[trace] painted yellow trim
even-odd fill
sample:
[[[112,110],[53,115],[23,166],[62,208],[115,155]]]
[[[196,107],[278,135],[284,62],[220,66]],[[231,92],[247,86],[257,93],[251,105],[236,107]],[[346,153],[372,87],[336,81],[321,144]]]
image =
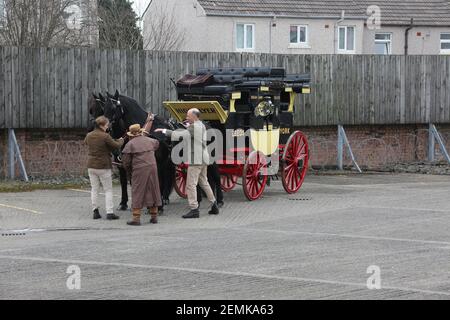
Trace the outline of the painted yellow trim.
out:
[[[269,87],[263,86],[260,88],[261,93],[262,92],[268,92],[270,90]]]
[[[293,92],[293,88],[291,87],[286,87],[285,90],[285,92]]]
[[[233,92],[232,95],[232,99],[235,100],[241,99],[241,92]]]
[[[294,92],[290,92],[290,101],[288,109],[288,113],[289,112],[293,113],[294,111],[294,107],[295,103],[296,93]]]
[[[259,151],[263,153],[263,154],[267,156],[272,155],[276,151],[279,146],[280,138],[280,129],[271,129],[270,126],[268,131],[266,127],[261,130],[255,130],[251,129],[250,134],[251,138],[252,146],[255,151]]]
[[[231,99],[230,102],[229,112],[231,113],[235,113],[236,112],[235,105],[236,101],[235,99]]]
[[[181,122],[185,120],[187,113],[190,109],[195,108],[199,109],[201,113],[201,119],[211,121],[219,121],[223,124],[227,122],[228,117],[228,113],[223,109],[219,102],[215,101],[166,101],[162,103],[165,107],[177,121]]]
[[[311,89],[309,88],[302,88],[302,94],[310,94],[311,93]]]

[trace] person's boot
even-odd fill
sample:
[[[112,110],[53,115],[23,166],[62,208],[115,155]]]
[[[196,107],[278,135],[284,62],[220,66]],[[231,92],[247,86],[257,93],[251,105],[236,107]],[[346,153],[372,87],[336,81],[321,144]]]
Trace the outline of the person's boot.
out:
[[[151,216],[150,223],[151,224],[157,224],[158,222],[158,218],[157,220],[158,214],[158,208],[151,208],[150,211]]]
[[[128,206],[127,204],[123,204],[121,203],[118,208],[119,211],[126,211],[128,210]]]
[[[99,212],[99,209],[98,208],[94,210],[93,213],[93,219],[96,220],[100,219],[102,218]]]
[[[120,217],[114,214],[107,214],[107,220],[116,220],[120,219]]]
[[[141,224],[140,220],[141,214],[141,210],[139,209],[133,209],[133,218],[132,220],[127,222],[127,225],[134,226],[140,226]]]
[[[219,213],[219,208],[217,202],[214,202],[212,205],[212,206],[209,212],[207,212],[211,215],[218,215]]]
[[[185,219],[192,219],[199,218],[199,210],[197,209],[191,209],[188,213],[182,216]]]
[[[223,207],[224,205],[224,201],[219,201],[218,200],[217,205],[219,209]]]

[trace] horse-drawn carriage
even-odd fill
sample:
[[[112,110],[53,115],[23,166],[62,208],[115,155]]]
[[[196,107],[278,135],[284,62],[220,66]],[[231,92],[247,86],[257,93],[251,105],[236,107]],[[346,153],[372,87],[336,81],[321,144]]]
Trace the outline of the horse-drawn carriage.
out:
[[[216,161],[219,166],[222,189],[227,192],[234,188],[241,176],[243,189],[247,198],[252,201],[261,197],[271,176],[280,175],[285,191],[291,194],[298,192],[301,187],[308,169],[309,152],[307,138],[301,131],[293,131],[293,122],[296,94],[310,94],[310,74],[286,75],[285,69],[279,68],[218,68],[216,69],[198,69],[196,75],[186,75],[176,83],[178,100],[163,102],[166,108],[177,121],[183,121],[189,108],[198,108],[202,114],[202,120],[207,121],[212,128],[220,130],[226,138],[233,140],[233,143],[224,145],[223,158]],[[175,190],[182,197],[186,197],[187,164],[179,163],[176,170]],[[245,141],[243,145],[237,144],[238,140]],[[279,161],[280,167],[274,163]]]

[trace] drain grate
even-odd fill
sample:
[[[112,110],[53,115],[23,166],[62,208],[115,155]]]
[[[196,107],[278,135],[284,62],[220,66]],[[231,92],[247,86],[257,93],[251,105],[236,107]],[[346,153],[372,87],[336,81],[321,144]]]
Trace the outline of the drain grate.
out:
[[[1,236],[4,237],[22,236],[26,236],[26,233],[2,233]]]
[[[290,198],[287,200],[294,201],[310,201],[313,199],[309,198]]]

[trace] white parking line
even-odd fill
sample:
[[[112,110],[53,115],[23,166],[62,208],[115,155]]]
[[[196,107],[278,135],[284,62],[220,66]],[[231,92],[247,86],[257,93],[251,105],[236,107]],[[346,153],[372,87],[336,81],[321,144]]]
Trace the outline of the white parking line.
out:
[[[86,193],[90,194],[91,192],[89,190],[75,189],[65,189],[68,190],[82,193]],[[117,195],[113,195],[114,197],[119,198],[119,196]],[[98,193],[101,195],[105,195],[105,193]]]
[[[19,260],[25,261],[44,262],[57,263],[73,265],[82,265],[105,266],[121,267],[141,269],[154,269],[208,274],[226,275],[256,278],[274,280],[278,280],[302,282],[311,282],[321,284],[339,285],[356,287],[369,290],[366,284],[351,282],[337,281],[321,279],[297,277],[281,276],[261,274],[242,272],[236,272],[215,270],[177,267],[173,267],[154,265],[146,265],[126,263],[105,262],[91,261],[75,260],[53,259],[36,257],[16,256],[8,256],[0,255],[0,259]],[[437,291],[431,290],[425,290],[414,288],[390,286],[382,286],[382,290],[394,290],[417,293],[450,296],[450,292]]]
[[[19,207],[5,204],[0,203],[0,207],[4,207],[6,208],[13,209],[21,211],[25,211],[26,212],[41,215],[45,213],[29,209]]]
[[[359,239],[363,239],[381,241],[391,241],[404,242],[425,244],[446,245],[450,245],[450,242],[442,241],[425,240],[411,239],[399,238],[385,237],[369,236],[349,234],[342,234],[319,232],[293,231],[270,229],[249,228],[245,227],[226,227],[223,229],[227,229],[239,231],[249,231],[262,232],[266,233],[271,232],[283,234],[292,234],[305,235],[316,236],[335,237],[344,238]]]

